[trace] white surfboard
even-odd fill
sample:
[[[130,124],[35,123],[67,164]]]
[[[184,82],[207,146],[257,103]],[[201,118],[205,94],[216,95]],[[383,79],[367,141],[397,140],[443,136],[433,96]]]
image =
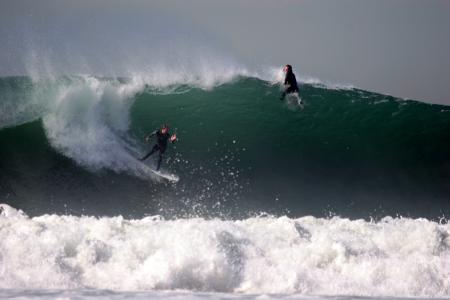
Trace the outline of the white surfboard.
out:
[[[143,171],[150,176],[155,175],[160,178],[166,180],[170,182],[175,183],[179,181],[179,177],[177,175],[160,171],[158,171],[150,167],[141,161],[138,160],[140,164],[141,168],[142,172]]]
[[[149,168],[151,172],[152,172],[158,176],[167,180],[171,182],[175,183],[179,181],[179,177],[177,175],[168,173],[164,173],[160,171],[154,170],[150,168]]]

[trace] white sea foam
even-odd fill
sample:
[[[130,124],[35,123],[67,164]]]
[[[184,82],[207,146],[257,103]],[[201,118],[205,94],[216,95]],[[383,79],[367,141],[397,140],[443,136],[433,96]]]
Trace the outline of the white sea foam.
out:
[[[59,93],[43,117],[44,128],[52,146],[85,167],[96,170],[106,168],[119,172],[128,171],[140,174],[139,164],[123,145],[121,135],[127,131],[129,123],[129,109],[132,103],[130,97],[137,91],[142,88],[141,84],[133,81],[127,84],[121,84],[115,81],[101,80],[91,77],[81,77],[77,83],[72,81],[70,85],[61,87]]]
[[[339,218],[325,219],[306,217],[297,219],[268,217],[252,218],[237,221],[193,219],[165,220],[157,216],[134,220],[126,220],[119,216],[102,218],[48,215],[31,218],[3,203],[0,216],[0,289],[49,289],[88,288],[135,291],[146,290],[179,290],[254,294],[269,293],[379,296],[417,296],[450,297],[450,226],[423,219],[393,218],[387,217],[377,222]]]
[[[12,289],[0,290],[0,297],[7,299],[51,299],[62,300],[75,299],[79,300],[83,299],[108,300],[118,300],[122,299],[127,300],[131,299],[136,300],[162,299],[167,300],[215,300],[219,299],[224,300],[309,300],[351,300],[356,298],[353,296],[330,296],[294,294],[253,294],[231,293],[202,292],[182,291],[118,291],[90,289],[51,290],[47,289],[43,290],[39,289],[28,290]],[[411,300],[411,298],[389,297],[356,297],[360,300]]]

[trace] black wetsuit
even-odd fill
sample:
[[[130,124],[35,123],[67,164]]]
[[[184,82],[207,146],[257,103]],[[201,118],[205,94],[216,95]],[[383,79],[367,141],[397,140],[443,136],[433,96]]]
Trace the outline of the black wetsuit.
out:
[[[167,147],[168,141],[170,138],[170,133],[168,132],[165,134],[162,133],[160,129],[150,134],[150,136],[156,136],[157,138],[157,142],[153,147],[151,151],[142,158],[141,157],[141,162],[153,154],[157,151],[159,151],[159,156],[157,166],[157,170],[161,169],[160,168],[163,153],[165,152]]]
[[[280,99],[283,100],[287,94],[298,92],[299,90],[297,83],[296,78],[293,72],[291,70],[290,72],[286,73],[284,84],[288,86],[287,87],[283,93]]]

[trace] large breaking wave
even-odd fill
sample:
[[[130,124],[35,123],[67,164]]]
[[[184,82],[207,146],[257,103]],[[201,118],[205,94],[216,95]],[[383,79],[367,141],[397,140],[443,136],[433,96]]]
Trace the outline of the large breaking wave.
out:
[[[271,70],[259,74],[230,64],[226,71],[207,68],[174,75],[166,70],[155,77],[106,78],[90,76],[65,76],[54,78],[7,77],[0,80],[1,107],[0,154],[1,174],[0,196],[11,204],[25,209],[30,213],[83,213],[138,216],[163,212],[167,216],[216,215],[232,217],[252,215],[261,211],[297,215],[307,214],[322,215],[337,214],[356,217],[395,215],[431,217],[448,216],[448,204],[450,169],[449,153],[450,111],[447,107],[406,100],[352,88],[326,85],[317,81],[304,79],[300,91],[306,105],[302,111],[295,102],[280,102],[280,74]],[[135,159],[148,151],[151,145],[144,144],[143,136],[164,123],[169,123],[179,136],[179,142],[169,149],[162,168],[181,177],[178,185],[168,185],[157,180],[149,170],[154,162],[150,159],[145,165]]]

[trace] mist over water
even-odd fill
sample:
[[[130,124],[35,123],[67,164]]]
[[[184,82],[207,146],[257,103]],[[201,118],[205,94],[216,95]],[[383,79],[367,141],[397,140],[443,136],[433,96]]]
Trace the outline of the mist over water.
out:
[[[216,79],[212,74],[228,80],[234,69],[242,67],[236,63],[236,57],[226,44],[192,22],[183,18],[174,18],[161,4],[156,2],[146,9],[136,10],[138,3],[130,2],[128,6],[119,5],[121,9],[117,10],[118,3],[113,3],[109,6],[103,6],[98,2],[92,3],[89,11],[74,2],[60,3],[55,1],[50,9],[56,13],[52,18],[45,18],[49,12],[42,7],[29,11],[19,3],[9,5],[10,14],[5,16],[3,21],[9,25],[10,30],[1,31],[5,41],[1,48],[10,56],[2,56],[3,76],[14,75],[25,75],[37,79],[54,79],[64,75],[73,75],[84,74],[90,76],[113,77],[134,77],[145,78],[146,82],[161,86],[176,83],[198,82],[202,79],[202,83],[212,86]],[[21,15],[20,21],[14,17]]]

